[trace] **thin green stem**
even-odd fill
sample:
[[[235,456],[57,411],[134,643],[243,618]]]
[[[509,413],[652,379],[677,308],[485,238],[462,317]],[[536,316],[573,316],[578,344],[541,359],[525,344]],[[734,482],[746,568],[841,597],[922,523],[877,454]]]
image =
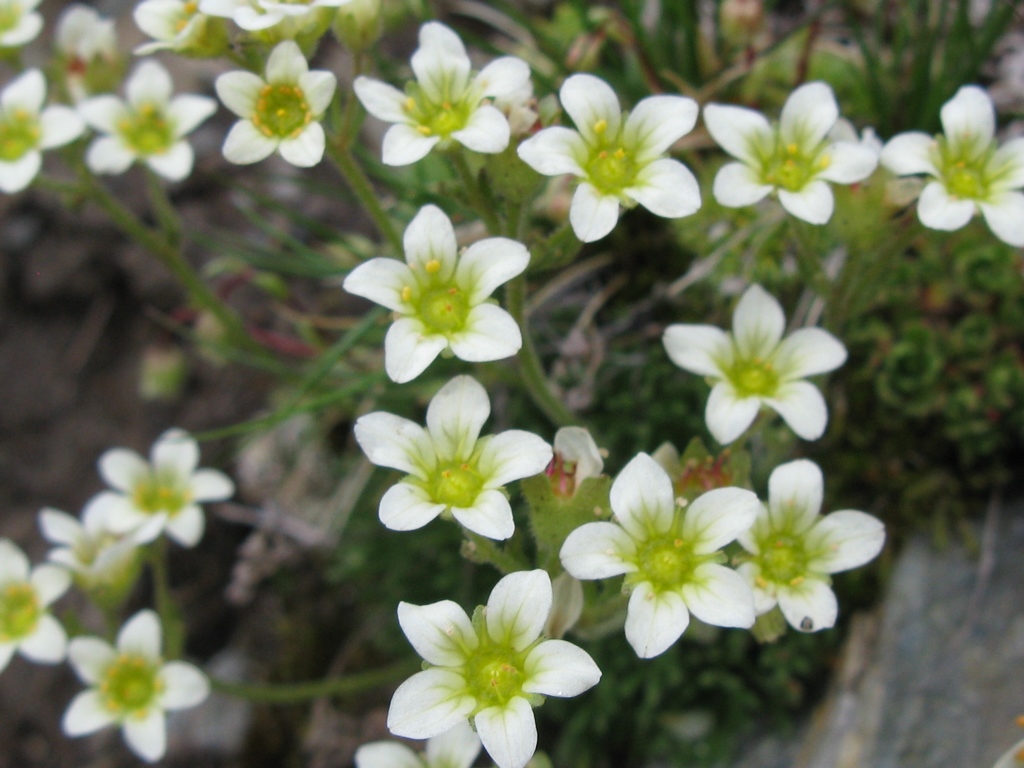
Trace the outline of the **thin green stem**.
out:
[[[347,146],[340,146],[337,140],[328,140],[327,151],[345,181],[373,220],[378,230],[390,244],[397,254],[403,254],[403,243],[400,234],[383,208],[371,183]],[[348,141],[343,136],[342,141]]]
[[[251,701],[272,704],[289,704],[333,696],[348,696],[368,691],[410,675],[422,668],[419,662],[406,661],[379,669],[350,675],[300,683],[282,684],[257,684],[239,683],[213,678],[211,682],[214,690],[226,695]]]
[[[528,394],[534,403],[551,422],[559,426],[566,426],[576,423],[577,419],[553,393],[547,380],[529,330],[525,311],[526,303],[526,277],[523,273],[509,282],[506,291],[506,297],[509,311],[520,327],[523,342],[518,355],[520,378]]]
[[[167,563],[168,557],[167,539],[162,537],[149,549],[149,561],[153,585],[154,600],[163,630],[165,654],[172,659],[180,658],[184,643],[184,632],[179,610],[171,595]]]
[[[180,247],[182,228],[181,219],[169,197],[161,179],[150,169],[146,168],[145,172],[148,194],[151,207],[164,235],[172,247],[176,248]]]
[[[496,211],[496,207],[491,199],[485,193],[480,184],[477,176],[470,167],[464,151],[461,146],[457,146],[447,153],[453,164],[469,196],[470,203],[475,212],[479,214],[484,221],[490,234],[498,236],[502,231],[501,221]]]

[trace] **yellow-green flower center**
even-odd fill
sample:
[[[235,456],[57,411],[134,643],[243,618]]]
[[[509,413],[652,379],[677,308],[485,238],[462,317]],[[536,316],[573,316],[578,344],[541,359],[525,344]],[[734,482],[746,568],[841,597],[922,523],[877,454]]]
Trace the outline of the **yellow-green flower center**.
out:
[[[729,380],[740,397],[749,397],[753,396],[768,397],[773,396],[778,389],[779,381],[779,374],[770,361],[755,358],[750,360],[738,360],[729,371]]]
[[[452,278],[443,283],[436,278],[443,268],[440,260],[431,258],[424,266],[425,275],[418,275],[416,284],[404,286],[401,295],[403,300],[413,305],[417,317],[425,326],[428,333],[437,333],[448,336],[464,328],[471,308],[466,293],[456,285]]]
[[[465,128],[469,122],[470,116],[478,104],[474,104],[463,94],[456,95],[452,93],[452,84],[447,82],[441,90],[444,95],[438,102],[427,96],[417,83],[412,82],[407,85],[406,90],[408,97],[402,107],[420,134],[426,137],[436,136],[446,140],[451,134]]]
[[[1001,177],[1016,170],[1011,166],[997,167],[992,161],[997,149],[995,142],[986,142],[970,135],[962,135],[950,140],[943,136],[937,137],[931,156],[947,191],[951,196],[962,199],[980,201],[986,201]]]
[[[4,33],[16,28],[23,14],[22,8],[18,2],[0,2],[0,33]]]
[[[26,637],[35,630],[38,620],[42,612],[35,589],[30,583],[19,582],[0,588],[0,643],[8,642]]]
[[[161,154],[169,150],[174,142],[174,127],[162,108],[156,105],[147,103],[142,105],[119,121],[118,130],[126,144],[142,156]]]
[[[122,654],[116,658],[103,674],[99,684],[99,691],[105,707],[111,712],[122,717],[131,716],[140,718],[145,716],[163,691],[165,687],[159,676],[159,665],[141,656],[132,654]]]
[[[166,513],[172,516],[180,511],[193,501],[191,491],[187,488],[182,488],[175,478],[152,475],[141,480],[136,484],[132,494],[132,502],[137,509],[148,514]]]
[[[793,143],[784,144],[778,136],[769,151],[761,153],[761,179],[764,184],[782,188],[794,192],[800,191],[822,171],[831,164],[831,159],[825,151],[826,147],[824,142],[810,148]]]
[[[28,152],[38,147],[41,134],[38,118],[26,110],[22,109],[15,109],[5,114],[0,114],[0,160],[10,162],[20,159]]]
[[[476,468],[469,463],[463,462],[439,467],[434,476],[429,490],[434,501],[445,504],[450,507],[465,509],[473,506],[483,487],[483,477]]]
[[[783,532],[772,531],[758,542],[760,554],[754,558],[759,563],[761,571],[759,580],[775,584],[796,586],[802,582],[806,576],[809,557],[802,537]],[[759,581],[759,586],[764,586]]]
[[[261,90],[257,101],[255,114],[250,118],[257,129],[266,136],[280,139],[295,138],[313,121],[314,117],[303,92],[299,85],[267,85]]]
[[[493,706],[503,706],[515,696],[523,696],[522,687],[524,680],[525,653],[516,653],[513,649],[494,645],[486,638],[466,664],[465,673],[469,691],[477,701],[477,711]]]
[[[672,590],[692,581],[694,569],[709,558],[694,554],[692,543],[677,536],[668,535],[652,538],[639,550],[637,557],[638,571],[626,578],[628,582],[650,581],[657,591]]]
[[[589,182],[602,194],[618,195],[635,182],[637,167],[633,154],[622,144],[621,129],[614,135],[607,135],[608,125],[606,119],[600,119],[591,127],[599,142],[594,146],[590,147],[588,157],[583,165]]]

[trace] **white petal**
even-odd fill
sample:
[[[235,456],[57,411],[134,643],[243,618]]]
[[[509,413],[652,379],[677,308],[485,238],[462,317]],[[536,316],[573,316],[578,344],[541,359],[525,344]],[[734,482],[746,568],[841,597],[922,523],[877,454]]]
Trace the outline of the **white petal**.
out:
[[[136,107],[146,104],[165,105],[169,102],[173,89],[173,84],[170,76],[166,69],[154,59],[147,59],[137,66],[128,80],[126,86],[126,94],[128,103]]]
[[[932,159],[932,151],[936,146],[936,142],[933,136],[922,132],[904,132],[890,139],[884,146],[879,159],[882,165],[896,175],[905,175],[928,174],[936,177],[938,173]]]
[[[411,126],[400,124],[396,124],[391,127],[384,136],[382,151],[382,159],[385,164],[391,166],[402,166],[411,164],[425,157],[440,140],[439,135],[424,136]]]
[[[172,99],[168,108],[168,112],[173,118],[175,129],[175,137],[180,138],[189,133],[217,111],[217,102],[209,97],[189,94],[183,94]]]
[[[647,454],[641,452],[625,466],[613,483],[610,492],[610,504],[616,518],[634,539],[645,541],[653,532],[666,533],[671,527],[675,506],[672,482],[665,470]]]
[[[536,725],[531,706],[524,698],[516,696],[503,706],[493,706],[482,711],[474,717],[474,723],[484,747],[498,768],[523,768],[532,757],[536,749],[537,739]]]
[[[717,172],[713,185],[713,195],[718,203],[727,207],[742,207],[756,203],[773,191],[774,187],[762,183],[760,177],[746,164],[739,162],[727,164]]]
[[[749,561],[740,565],[737,569],[737,573],[745,580],[753,595],[755,614],[759,616],[767,612],[776,606],[777,600],[774,594],[774,588],[766,584],[767,589],[759,586],[757,582],[761,572],[759,567],[755,562]]]
[[[22,654],[35,662],[47,664],[54,664],[62,661],[65,657],[67,646],[67,636],[61,624],[50,614],[42,614],[38,619],[34,631],[20,642],[19,649]]]
[[[5,643],[0,643],[0,674],[4,671],[9,664],[17,648],[16,642],[7,642]]]
[[[751,527],[761,504],[753,492],[739,488],[727,487],[713,489],[702,494],[686,508],[682,529],[683,538],[693,543],[695,553],[709,554],[717,551],[737,538],[741,532]]]
[[[467,293],[467,300],[471,306],[479,304],[486,300],[496,288],[526,270],[530,260],[530,254],[524,245],[511,239],[500,237],[494,237],[479,241],[471,245],[460,257],[455,274],[456,284]]]
[[[806,632],[818,631],[834,626],[838,611],[836,597],[828,585],[818,579],[806,579],[797,586],[779,585],[777,592],[778,604],[788,623],[795,629]]]
[[[761,397],[739,397],[732,385],[725,380],[714,384],[709,396],[705,412],[706,424],[713,437],[722,445],[727,445],[737,439],[753,422],[761,407]]]
[[[41,135],[39,143],[40,148],[47,149],[64,145],[79,137],[85,130],[85,123],[81,116],[74,109],[61,105],[53,105],[44,110],[40,116],[40,123]]]
[[[550,578],[545,570],[538,570],[516,572],[505,576],[495,585],[488,600],[486,614],[486,622],[489,636],[496,643],[512,647],[517,651],[522,651],[536,640],[544,626],[552,605],[553,595]]]
[[[106,451],[100,458],[98,464],[99,473],[105,482],[114,489],[127,493],[131,493],[138,482],[148,476],[150,469],[149,465],[140,455],[133,451],[119,448]]]
[[[667,591],[657,594],[649,582],[643,582],[636,587],[630,597],[625,628],[626,638],[640,658],[652,658],[659,655],[669,648],[682,635],[689,623],[689,612],[683,599],[679,593],[674,591]]]
[[[215,82],[215,90],[222,103],[232,112],[239,117],[247,119],[254,115],[261,90],[266,84],[264,80],[251,72],[241,71],[235,71],[220,75]]]
[[[125,146],[117,137],[104,136],[94,140],[87,150],[86,159],[87,165],[94,173],[116,175],[124,172],[136,160],[136,154]]]
[[[484,447],[478,459],[477,468],[484,478],[484,488],[498,488],[512,481],[536,475],[544,471],[553,457],[552,447],[537,435],[521,430],[508,430],[491,438]]]
[[[505,540],[513,535],[515,528],[510,504],[505,495],[497,490],[485,490],[478,494],[470,508],[451,507],[452,514],[459,523],[471,531],[494,540]]]
[[[186,432],[179,429],[173,429],[165,431],[153,446],[150,452],[151,464],[158,473],[171,473],[177,478],[182,479],[189,478],[197,466],[199,459],[199,449],[197,441]]]
[[[716,327],[708,325],[676,324],[667,327],[663,335],[663,343],[672,362],[683,369],[699,375],[717,378],[725,377],[725,370],[731,364],[733,355],[731,342],[727,333]]]
[[[396,259],[386,258],[375,258],[356,266],[344,280],[343,287],[350,293],[366,298],[395,312],[410,313],[413,308],[401,295],[406,286],[412,288],[416,282],[407,264]]]
[[[432,270],[438,267],[432,274],[434,279],[442,284],[448,282],[455,273],[457,260],[457,243],[453,225],[447,215],[435,205],[426,205],[420,210],[409,224],[403,235],[403,247],[405,258],[411,269],[421,274],[433,260],[439,263],[430,266]]]
[[[423,488],[410,483],[400,482],[390,488],[381,499],[379,510],[379,518],[386,527],[392,530],[414,530],[422,527],[437,517],[447,506],[434,502]]]
[[[166,751],[166,725],[164,713],[158,708],[151,708],[143,718],[129,718],[123,722],[122,727],[126,743],[133,752],[147,762],[154,762],[163,757]]]
[[[148,155],[144,156],[145,163],[156,173],[170,181],[180,181],[184,179],[190,174],[194,164],[194,154],[190,145],[185,141],[178,141],[163,153]]]
[[[569,77],[562,86],[559,93],[560,100],[564,109],[571,117],[581,135],[591,144],[599,142],[601,135],[613,137],[618,134],[621,124],[622,116],[620,103],[614,91],[604,80],[589,74],[576,74]],[[603,121],[606,127],[599,134],[594,127]]]
[[[805,440],[816,440],[824,434],[828,417],[826,404],[820,391],[813,385],[805,381],[796,381],[781,385],[773,398],[764,398],[764,404],[775,410],[785,421],[795,434]]]
[[[387,727],[394,735],[407,738],[424,739],[434,737],[452,728],[459,722],[466,719],[476,706],[476,700],[466,693],[466,684],[461,675],[444,668],[432,668],[414,675],[399,686],[392,698],[387,719]]]
[[[858,143],[846,142],[837,142],[831,145],[827,153],[829,158],[829,165],[816,175],[819,179],[844,184],[850,184],[862,181],[873,173],[878,163],[878,155],[873,150]]]
[[[425,329],[419,320],[412,318],[399,318],[390,327],[385,338],[385,368],[390,378],[397,383],[405,383],[414,379],[428,367],[442,350],[448,346],[448,339],[439,335],[425,335]]]
[[[428,96],[439,102],[445,97],[457,99],[462,93],[467,84],[471,64],[463,44],[457,34],[445,25],[437,22],[429,22],[421,26],[419,34],[419,47],[411,58],[411,65],[417,80]]]
[[[362,745],[355,751],[354,760],[356,768],[424,768],[424,761],[407,746],[391,741],[382,741]]]
[[[160,536],[168,526],[169,519],[167,513],[160,513],[155,515],[139,515],[139,524],[133,529],[131,529],[131,539],[135,544],[140,546],[150,543]]]
[[[240,120],[233,125],[226,136],[222,151],[228,161],[235,164],[244,165],[256,163],[270,156],[277,148],[279,142],[262,134],[250,120]]]
[[[522,142],[517,149],[518,156],[538,173],[549,176],[568,174],[579,176],[585,176],[580,160],[586,157],[587,151],[586,145],[581,135],[576,131],[563,127],[550,127],[542,130],[532,137]]]
[[[50,605],[63,595],[69,587],[71,582],[71,577],[65,568],[58,567],[44,564],[36,567],[31,574],[30,582],[35,590],[40,604],[45,607]]]
[[[705,124],[712,137],[727,153],[749,165],[759,165],[762,150],[770,150],[774,142],[773,129],[762,113],[747,108],[727,105],[709,104],[704,107],[703,117]]]
[[[601,671],[591,657],[585,651],[573,644],[562,640],[546,640],[532,650],[526,658],[524,671],[526,678],[523,684],[524,692],[560,697],[569,697],[578,695],[596,685],[601,677]]]
[[[450,599],[423,606],[400,602],[397,613],[400,626],[412,646],[421,657],[432,665],[456,667],[463,665],[469,654],[478,647],[479,643],[471,622],[465,611]]]
[[[732,333],[737,347],[742,357],[748,359],[759,358],[764,359],[769,357],[779,343],[785,328],[785,317],[780,303],[759,285],[753,284],[744,292],[734,311],[732,327]]]
[[[233,482],[222,472],[211,469],[201,469],[192,474],[189,484],[193,499],[198,502],[219,501],[230,498],[235,491]]]
[[[300,77],[309,71],[307,62],[298,45],[293,41],[284,41],[275,46],[268,59],[266,69],[267,83],[297,85]]]
[[[79,736],[95,732],[115,722],[115,718],[106,707],[98,691],[90,689],[80,693],[73,699],[62,720],[62,728],[65,734],[72,737]]]
[[[522,346],[521,332],[517,323],[507,311],[491,303],[484,303],[473,307],[467,317],[464,329],[452,334],[450,341],[452,350],[456,356],[469,362],[482,362],[507,358],[516,355]]]
[[[282,157],[291,164],[297,167],[303,168],[315,166],[321,161],[324,153],[326,142],[324,130],[320,123],[314,121],[308,125],[297,137],[284,139],[280,143],[278,149]]]
[[[354,82],[353,86],[355,93],[366,110],[375,117],[381,120],[392,123],[406,123],[410,121],[404,107],[407,97],[405,93],[387,83],[360,75]]]
[[[507,148],[510,136],[510,129],[507,119],[498,109],[491,105],[482,105],[471,114],[465,127],[452,133],[451,136],[468,148],[479,153],[498,153]]]
[[[127,107],[121,99],[112,95],[100,95],[81,102],[77,105],[77,110],[81,117],[92,127],[102,132],[111,134],[116,133],[118,122],[127,115]]]
[[[5,47],[11,48],[20,46],[36,38],[44,25],[42,16],[37,13],[23,13],[14,28],[3,32]],[[37,3],[27,3],[24,5],[34,7]]]
[[[205,530],[205,517],[200,507],[192,503],[168,518],[165,528],[169,537],[184,547],[194,547],[201,539]]]
[[[563,458],[575,464],[574,478],[577,488],[584,479],[600,475],[604,467],[603,459],[597,446],[588,430],[583,427],[561,427],[556,433],[554,440],[554,452],[559,454]]]
[[[1000,757],[992,768],[1020,768],[1021,762],[1020,755],[1024,754],[1024,740],[1021,740]]]
[[[62,511],[52,508],[45,508],[39,512],[39,526],[44,537],[50,542],[56,544],[74,545],[84,534],[83,526],[76,518]]]
[[[429,404],[426,417],[427,429],[440,461],[463,461],[469,458],[473,451],[483,425],[490,413],[490,403],[486,390],[471,376],[464,375],[453,378],[436,393]]]
[[[642,164],[662,155],[680,138],[691,131],[696,123],[699,109],[695,100],[686,97],[661,95],[649,97],[641,100],[626,120],[623,133],[623,142],[634,152],[637,163]]]
[[[7,112],[13,112],[17,109],[23,110],[33,115],[38,115],[46,99],[46,82],[41,70],[34,68],[24,72],[9,82],[0,95],[0,106]],[[8,1],[4,3],[5,11],[11,12],[11,6]],[[14,5],[15,13],[19,5]]]
[[[795,379],[828,372],[840,367],[847,360],[847,353],[844,345],[835,336],[819,328],[800,328],[782,341],[777,350],[774,359],[775,368],[785,379]]]
[[[9,194],[14,194],[26,188],[36,177],[42,165],[42,154],[38,151],[30,150],[17,160],[12,162],[0,160],[0,191]]]
[[[482,746],[480,739],[470,726],[467,720],[458,723],[452,728],[428,741],[425,750],[426,761],[428,766],[439,768],[470,768],[479,754]],[[381,768],[403,768],[400,764],[379,766]]]
[[[397,469],[425,480],[436,465],[436,455],[431,438],[421,426],[409,420],[384,412],[374,412],[358,418],[354,427],[354,434],[358,443],[371,462],[379,466]]]
[[[885,539],[885,528],[880,520],[863,512],[852,510],[844,510],[831,513],[819,521],[808,535],[808,548],[822,549],[824,553],[814,558],[808,567],[827,573],[836,573],[863,565],[876,557],[883,547]]]
[[[138,612],[122,627],[117,636],[117,649],[120,654],[131,653],[137,654],[147,659],[158,659],[161,654],[162,632],[159,618],[154,611],[146,609]]]
[[[974,215],[976,208],[974,201],[950,196],[945,187],[940,182],[934,181],[926,185],[919,196],[918,205],[918,213],[921,223],[932,229],[943,231],[953,231],[961,228],[967,224]]]
[[[753,594],[745,579],[738,573],[722,565],[711,563],[705,563],[697,568],[693,575],[694,580],[682,586],[682,596],[692,614],[702,621],[715,626],[745,628],[751,627],[755,619]]]
[[[940,112],[940,117],[946,137],[951,143],[959,143],[962,139],[971,142],[977,141],[983,146],[991,141],[995,134],[995,110],[991,99],[985,91],[977,86],[970,85],[961,87],[952,99],[944,104]]]
[[[301,75],[298,83],[303,93],[310,111],[315,118],[319,118],[329,107],[337,87],[337,78],[332,73],[322,70],[314,70]]]
[[[505,56],[494,60],[484,67],[474,79],[474,83],[484,97],[495,97],[499,98],[515,94],[529,83],[530,75],[530,69],[528,64],[520,58],[511,56]]]
[[[560,557],[563,567],[576,578],[587,580],[608,578],[636,571],[637,567],[632,560],[636,557],[637,546],[635,541],[621,526],[608,522],[595,522],[585,524],[572,531],[566,539],[560,551]]]
[[[94,514],[102,515],[106,527],[113,533],[123,534],[136,528],[147,520],[149,516],[137,510],[129,497],[113,492],[102,492],[92,499],[89,504],[89,508],[97,510]]]
[[[839,110],[833,91],[828,85],[822,82],[812,82],[803,85],[792,92],[785,102],[780,117],[780,138],[784,144],[794,143],[799,147],[815,147],[826,137],[838,118]]]
[[[613,195],[602,195],[597,189],[587,182],[581,182],[573,196],[570,208],[570,222],[577,237],[583,242],[591,242],[601,239],[611,232],[618,220],[618,198]]]
[[[95,684],[102,678],[106,670],[115,659],[117,654],[114,648],[108,643],[96,637],[76,637],[69,642],[67,655],[69,662],[80,679],[87,684]]]
[[[809,223],[819,225],[826,223],[831,218],[834,208],[834,198],[831,189],[823,180],[813,180],[808,183],[800,190],[796,192],[779,188],[778,193],[780,202],[785,210],[794,216]]]
[[[30,562],[21,549],[8,539],[0,539],[0,584],[6,584],[12,582],[27,582],[30,576]]]
[[[1010,245],[1018,248],[1024,246],[1024,195],[1019,192],[1005,192],[992,201],[978,203],[983,215],[992,232],[1001,240]]]
[[[998,176],[997,187],[1003,190],[1010,190],[1024,187],[1024,137],[1020,137],[1007,142],[996,151],[989,162],[987,171]]]
[[[653,161],[639,172],[633,185],[623,191],[627,195],[656,215],[668,218],[679,218],[692,214],[701,207],[700,190],[696,179],[690,170],[678,161],[667,158]]]
[[[822,507],[824,478],[818,465],[809,460],[800,459],[775,467],[769,478],[769,493],[768,512],[772,530],[794,534],[799,534],[807,530],[817,518]]]
[[[164,709],[176,710],[193,707],[201,703],[210,695],[210,681],[197,667],[187,663],[178,661],[173,661],[164,665],[160,671],[159,676],[165,686],[164,690],[159,699],[159,706]]]

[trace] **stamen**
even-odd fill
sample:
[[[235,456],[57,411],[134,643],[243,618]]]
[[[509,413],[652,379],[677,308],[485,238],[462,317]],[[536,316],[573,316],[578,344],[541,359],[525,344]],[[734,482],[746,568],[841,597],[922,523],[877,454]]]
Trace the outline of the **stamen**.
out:
[[[602,118],[595,122],[593,128],[594,132],[600,135],[604,133],[607,129],[608,125],[607,120]]]
[[[431,259],[426,263],[424,269],[430,274],[434,274],[440,271],[441,267],[440,261],[436,259]]]
[[[428,126],[422,125],[417,126],[417,131],[423,135],[428,137],[432,132]]]
[[[401,293],[401,297],[403,301],[410,301],[412,294],[412,290],[410,286],[403,286]]]

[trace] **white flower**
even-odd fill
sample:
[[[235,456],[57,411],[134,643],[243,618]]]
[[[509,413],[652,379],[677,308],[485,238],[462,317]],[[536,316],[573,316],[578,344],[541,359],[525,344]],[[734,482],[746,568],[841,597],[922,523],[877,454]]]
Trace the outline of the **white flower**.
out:
[[[776,192],[783,207],[792,215],[813,224],[823,224],[831,218],[834,207],[834,197],[827,183],[852,184],[869,177],[878,163],[877,153],[860,142],[834,139],[829,136],[840,114],[832,89],[823,82],[812,82],[799,87],[786,99],[778,125],[771,125],[762,114],[751,109],[728,105],[710,104],[705,107],[704,120],[710,134],[725,151],[740,161],[728,164],[719,170],[714,181],[713,194],[720,204],[730,207],[742,207],[756,203],[772,192]]]
[[[671,145],[694,128],[698,113],[697,102],[682,96],[653,96],[639,102],[631,114],[625,115],[614,92],[606,82],[592,75],[580,74],[567,79],[559,92],[561,103],[576,124],[576,131],[563,127],[546,128],[518,147],[519,156],[539,173],[552,176],[571,174],[581,179],[572,200],[570,219],[574,232],[584,242],[595,241],[607,235],[617,223],[619,203],[629,206],[638,203],[659,216],[677,218],[693,214],[702,205],[696,178],[682,163],[664,156]]]
[[[428,22],[419,29],[419,47],[412,56],[411,65],[417,81],[407,83],[405,93],[384,82],[361,76],[353,83],[356,94],[369,113],[381,120],[394,124],[385,135],[383,143],[383,163],[395,166],[411,164],[421,159],[435,146],[447,147],[453,139],[473,151],[483,153],[499,153],[509,145],[510,131],[508,121],[498,108],[484,101],[489,98],[500,98],[520,92],[530,78],[529,65],[515,57],[504,57],[494,60],[475,76],[471,77],[471,63],[458,34],[439,22]]]
[[[40,70],[32,69],[25,72],[7,85],[0,94],[0,191],[10,194],[20,191],[29,185],[38,173],[42,164],[42,150],[64,145],[81,135],[86,125],[74,110],[66,106],[55,105],[43,108],[46,97],[46,82]]]
[[[43,28],[43,17],[35,10],[42,0],[0,0],[0,49],[7,48],[19,47],[34,39]]]
[[[173,84],[167,70],[156,61],[148,60],[138,65],[126,83],[127,101],[113,95],[101,95],[85,100],[78,105],[79,112],[90,125],[103,134],[94,140],[87,151],[86,163],[95,174],[121,174],[138,159],[156,173],[171,181],[179,181],[190,175],[194,161],[194,152],[184,137],[216,111],[216,101],[204,96],[185,94],[172,97]]]
[[[507,483],[543,472],[552,456],[551,447],[537,435],[520,430],[508,430],[497,435],[480,438],[480,431],[490,412],[489,400],[483,387],[470,376],[457,376],[440,389],[428,406],[426,430],[412,421],[384,412],[375,412],[359,417],[354,428],[356,440],[372,463],[406,472],[408,476],[387,491],[380,502],[379,515],[385,526],[394,530],[412,530],[422,527],[438,516],[453,517],[469,530],[493,539],[508,539],[514,531],[511,507],[502,487]]]
[[[300,21],[322,9],[332,9],[347,4],[351,0],[200,0],[199,9],[204,14],[232,19],[241,28],[249,32],[258,32],[275,26],[286,20]]]
[[[522,244],[506,238],[496,237],[478,241],[458,256],[454,229],[448,217],[437,207],[429,205],[421,209],[406,229],[403,239],[406,263],[391,258],[375,258],[356,267],[343,282],[345,290],[385,306],[399,316],[391,326],[385,339],[385,367],[392,380],[401,383],[410,381],[423,372],[442,350],[449,348],[458,358],[472,362],[490,361],[514,356],[522,346],[520,328],[509,313],[487,300],[495,288],[523,272],[529,264],[530,254]]]
[[[881,163],[898,176],[924,174],[934,178],[922,190],[918,203],[918,215],[923,225],[936,230],[951,231],[964,227],[979,209],[993,233],[1004,242],[1017,247],[1024,246],[1024,184],[1024,138],[1014,139],[999,147],[995,140],[995,110],[988,93],[976,86],[964,86],[942,107],[940,115],[945,135],[933,137],[922,132],[908,132],[897,135],[886,144],[881,155]]]
[[[77,637],[72,640],[68,649],[69,661],[80,679],[91,687],[74,697],[64,716],[62,726],[68,737],[92,733],[114,723],[121,727],[128,746],[140,757],[149,762],[159,760],[166,751],[165,711],[191,708],[206,700],[210,690],[209,681],[201,671],[190,664],[178,661],[164,663],[161,655],[162,635],[159,620],[153,611],[143,610],[132,617],[118,633],[116,648],[98,637]]]
[[[671,481],[664,469],[648,455],[641,453],[628,463],[611,487],[610,501],[616,522],[590,522],[570,533],[559,554],[563,565],[570,574],[582,580],[603,579],[625,574],[625,584],[631,591],[625,628],[627,640],[642,659],[660,655],[678,639],[688,626],[690,613],[706,623],[726,627],[751,627],[755,617],[751,591],[741,575],[721,564],[725,559],[720,550],[752,525],[759,503],[754,493],[738,488],[719,488],[704,493],[684,508],[676,505]]]
[[[722,444],[732,443],[752,424],[762,406],[767,406],[779,413],[794,432],[804,440],[815,440],[823,434],[827,423],[827,407],[819,390],[803,378],[837,369],[846,361],[846,351],[841,342],[828,332],[817,328],[801,328],[782,340],[786,320],[781,305],[758,285],[753,285],[744,293],[734,310],[732,334],[710,325],[674,324],[666,328],[663,341],[670,358],[679,367],[715,381],[708,400],[705,416],[709,432]]]
[[[881,551],[885,537],[884,525],[876,518],[863,512],[850,510],[837,511],[823,517],[819,515],[823,497],[823,478],[820,468],[810,460],[797,460],[777,467],[770,476],[768,506],[761,505],[753,526],[739,536],[739,542],[752,556],[737,569],[753,588],[756,613],[764,614],[778,604],[788,623],[795,629],[807,632],[833,627],[837,614],[836,598],[830,587],[829,574],[847,570],[867,563]]]
[[[423,754],[418,754],[405,745],[389,741],[383,741],[366,744],[357,749],[354,758],[356,768],[470,768],[481,750],[480,739],[470,726],[467,720],[462,720],[450,729],[428,740]]]
[[[556,433],[554,440],[554,456],[550,465],[547,469],[547,473],[551,479],[552,487],[556,495],[568,497],[574,496],[577,489],[586,478],[599,476],[603,470],[603,458],[589,431],[580,427],[562,427]]]
[[[117,46],[114,20],[100,16],[92,7],[75,3],[67,6],[58,19],[55,33],[56,65],[60,67],[66,89],[71,100],[77,103],[93,94],[110,90],[107,86],[120,81],[122,71]]]
[[[598,682],[602,674],[587,652],[563,640],[541,640],[541,632],[553,601],[550,579],[544,570],[512,573],[498,581],[485,607],[477,608],[472,620],[454,601],[443,601],[423,606],[400,602],[398,620],[408,640],[430,667],[405,681],[394,694],[388,714],[388,728],[396,735],[409,738],[430,738],[469,718],[489,755],[500,768],[523,768],[536,751],[537,733],[532,707],[541,704],[544,696],[571,697],[586,691]]]
[[[197,0],[144,0],[135,7],[133,17],[140,30],[154,40],[136,47],[135,55],[148,55],[160,50],[183,51],[201,42],[208,25],[208,16],[199,12]]]
[[[127,587],[139,558],[138,544],[132,535],[118,535],[109,531],[106,525],[106,506],[102,496],[97,496],[83,511],[81,521],[59,510],[46,508],[39,513],[39,524],[44,537],[56,547],[48,553],[48,559],[70,570],[83,588],[87,590],[112,589],[116,592]]]
[[[312,167],[321,161],[325,147],[325,133],[320,122],[335,93],[336,77],[327,71],[309,70],[307,62],[296,42],[286,41],[277,45],[271,53],[267,63],[265,80],[250,72],[239,71],[222,74],[215,83],[217,94],[226,107],[242,119],[235,123],[226,137],[223,149],[225,157],[233,164],[250,164],[264,159],[277,151],[287,162],[299,167]]]
[[[8,539],[0,539],[0,673],[6,668],[15,651],[35,662],[53,664],[64,660],[67,643],[67,637],[60,623],[45,609],[64,594],[70,584],[70,577],[64,569],[50,565],[40,565],[30,569],[29,561],[20,548]]]
[[[184,546],[192,547],[201,539],[205,526],[205,520],[199,503],[228,499],[234,492],[233,482],[221,472],[210,469],[196,469],[199,457],[198,443],[183,430],[173,429],[162,434],[151,449],[149,463],[132,450],[120,448],[108,450],[99,459],[99,470],[102,477],[114,490],[101,493],[91,502],[105,518],[105,525],[114,533],[133,533],[136,543],[146,543],[155,539],[165,530],[170,537]]]

